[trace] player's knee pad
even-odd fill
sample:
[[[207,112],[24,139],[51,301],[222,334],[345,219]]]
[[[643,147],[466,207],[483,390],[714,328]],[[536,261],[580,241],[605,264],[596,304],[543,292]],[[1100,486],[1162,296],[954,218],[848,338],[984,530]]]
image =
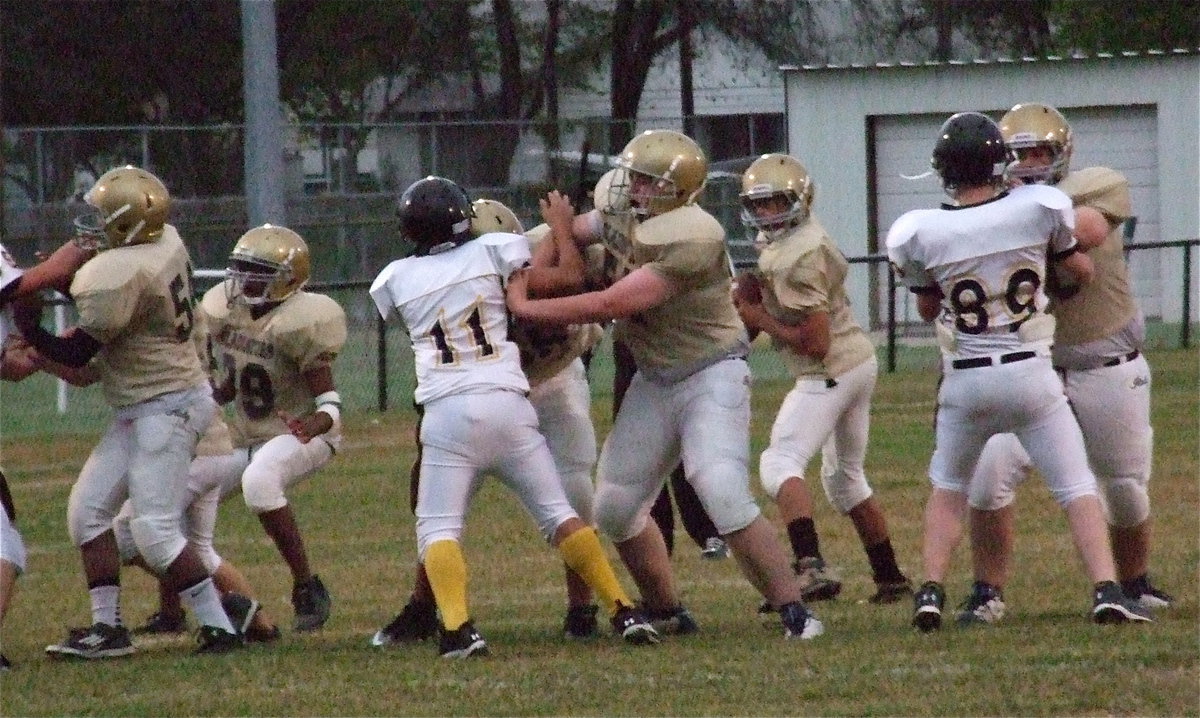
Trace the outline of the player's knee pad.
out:
[[[1148,519],[1150,514],[1150,503],[1145,483],[1135,478],[1130,477],[1112,478],[1098,477],[1110,525],[1119,528],[1130,528],[1139,525]]]
[[[1065,508],[1069,504],[1077,499],[1087,496],[1095,496],[1102,501],[1098,487],[1094,481],[1090,481],[1086,480],[1079,480],[1073,483],[1059,487],[1051,487],[1051,495],[1055,502],[1060,506]]]
[[[760,457],[760,481],[763,489],[772,499],[776,498],[784,482],[791,477],[796,477],[804,481],[804,473],[807,462],[785,453],[775,448],[767,448]]]
[[[984,446],[971,479],[968,491],[968,503],[971,508],[987,511],[999,510],[1011,504],[1015,497],[1015,488],[1028,477],[1032,468],[1028,455],[1014,434],[999,434],[990,438]]]
[[[128,524],[138,552],[152,569],[160,573],[164,572],[184,549],[186,542],[180,530],[179,517],[170,515],[134,516]]]
[[[595,489],[591,475],[590,466],[569,470],[564,469],[560,474],[564,492],[571,507],[586,524],[592,524],[594,520],[593,502]]]
[[[242,478],[242,488],[244,501],[250,510],[257,514],[263,513],[281,508],[287,504],[283,488],[283,478],[269,467],[252,464],[244,472]]]
[[[112,529],[114,517],[110,514],[106,514],[89,509],[74,501],[70,501],[68,505],[68,534],[73,544],[78,547],[84,545]]]
[[[851,477],[839,471],[822,476],[822,484],[827,498],[831,505],[840,513],[844,515],[849,513],[854,508],[872,496],[872,490],[866,480],[865,476]]]
[[[416,522],[417,547],[418,555],[422,561],[429,546],[439,541],[460,541],[463,528],[462,517],[438,516],[432,517],[418,518]]]
[[[132,514],[127,502],[112,523],[112,528],[116,541],[120,558],[122,564],[128,564],[139,555],[130,525]]]
[[[596,524],[605,535],[615,542],[620,543],[637,535],[645,528],[648,517],[648,510],[643,511],[642,505],[633,498],[613,486],[597,488],[594,506]]]
[[[14,566],[18,575],[25,571],[27,554],[25,545],[20,534],[4,509],[0,508],[0,559],[8,562]]]

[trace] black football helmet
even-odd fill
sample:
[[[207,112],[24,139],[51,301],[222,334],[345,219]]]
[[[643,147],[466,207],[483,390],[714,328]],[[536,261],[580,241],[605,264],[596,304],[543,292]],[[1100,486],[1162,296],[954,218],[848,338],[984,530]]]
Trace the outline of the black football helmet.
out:
[[[960,186],[996,184],[1002,182],[1007,162],[1007,154],[1002,134],[998,125],[986,115],[976,112],[963,112],[952,115],[942,126],[931,159],[931,166],[941,179],[945,190],[950,191]]]
[[[415,245],[414,255],[421,256],[440,253],[461,245],[473,238],[471,231],[471,222],[474,215],[471,201],[466,192],[456,183],[443,177],[429,176],[410,185],[399,198],[397,213],[401,237]]]

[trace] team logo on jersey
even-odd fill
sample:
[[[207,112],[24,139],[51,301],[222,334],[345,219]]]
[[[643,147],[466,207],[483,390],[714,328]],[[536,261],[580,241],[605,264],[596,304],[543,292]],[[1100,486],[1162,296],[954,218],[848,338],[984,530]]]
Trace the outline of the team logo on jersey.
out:
[[[264,359],[272,359],[276,348],[269,342],[254,338],[229,326],[223,326],[216,337],[216,343],[225,348],[240,351]]]

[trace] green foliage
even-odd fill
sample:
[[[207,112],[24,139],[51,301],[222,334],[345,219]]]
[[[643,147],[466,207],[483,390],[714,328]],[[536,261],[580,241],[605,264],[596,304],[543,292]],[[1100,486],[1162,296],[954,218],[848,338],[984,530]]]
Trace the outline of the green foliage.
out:
[[[1089,52],[1118,52],[1128,50],[1168,50],[1176,48],[1189,48],[1193,50],[1200,46],[1200,0],[1123,0],[1119,2],[1081,2],[1077,0],[1053,0],[1049,14],[1055,29],[1055,40],[1062,51],[1078,50]]]
[[[216,545],[251,580],[270,615],[286,628],[281,642],[222,657],[190,657],[191,638],[141,640],[135,657],[99,663],[50,662],[41,650],[89,615],[76,552],[66,539],[62,521],[70,485],[100,426],[84,421],[75,437],[50,424],[16,438],[8,433],[15,407],[26,407],[20,384],[3,386],[3,457],[30,552],[30,565],[3,628],[4,653],[18,665],[0,678],[0,712],[4,715],[296,715],[678,715],[964,716],[969,715],[1197,715],[1198,536],[1200,488],[1197,352],[1193,350],[1153,351],[1156,463],[1152,489],[1155,511],[1154,577],[1180,600],[1151,626],[1095,627],[1085,617],[1091,600],[1060,511],[1035,481],[1020,491],[1014,576],[1006,591],[1010,614],[998,626],[920,636],[908,627],[909,604],[875,607],[861,602],[872,591],[869,570],[851,523],[818,498],[814,507],[824,553],[846,582],[838,601],[813,605],[828,631],[814,642],[784,642],[777,626],[764,627],[754,613],[759,600],[731,561],[706,562],[681,530],[673,563],[685,599],[703,626],[697,636],[669,638],[657,648],[631,649],[608,636],[583,644],[562,639],[563,571],[509,491],[489,480],[474,503],[465,538],[472,615],[492,647],[492,658],[462,662],[441,661],[430,643],[379,650],[367,646],[368,637],[398,611],[409,593],[415,540],[406,501],[414,416],[403,402],[382,415],[358,404],[346,414],[346,448],[326,469],[290,492],[313,563],[334,596],[333,615],[325,630],[308,636],[290,633],[290,575],[259,525],[236,497],[223,507]],[[911,577],[918,574],[922,506],[929,490],[925,472],[932,447],[936,350],[906,350],[903,372],[879,377],[866,470],[887,515],[900,564]],[[754,449],[760,450],[788,381],[768,352],[755,354]],[[123,615],[135,625],[154,609],[154,586],[143,573],[129,569],[123,576]],[[597,367],[594,413],[601,436],[607,431],[610,375],[603,357]],[[965,544],[959,551],[948,585],[952,606],[964,597],[969,581]]]

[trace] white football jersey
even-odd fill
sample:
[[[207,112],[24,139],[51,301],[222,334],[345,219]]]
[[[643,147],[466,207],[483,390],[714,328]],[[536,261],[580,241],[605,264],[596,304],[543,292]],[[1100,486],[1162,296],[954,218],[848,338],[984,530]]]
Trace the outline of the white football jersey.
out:
[[[943,293],[942,311],[937,319],[955,338],[957,356],[970,356],[1009,351],[1025,344],[1016,329],[1029,320],[1044,313],[1048,300],[1044,290],[1048,254],[1061,254],[1076,245],[1073,235],[1074,215],[1070,198],[1055,188],[1042,185],[1024,185],[976,205],[910,211],[899,218],[888,231],[887,244],[888,257],[907,286],[914,289],[936,287]]]
[[[445,396],[503,389],[527,392],[530,388],[521,367],[518,347],[508,338],[508,320],[504,284],[512,272],[528,264],[531,257],[527,239],[523,235],[489,232],[454,249],[433,255],[406,258],[391,262],[376,278],[368,292],[385,320],[394,308],[407,330],[414,350],[417,386],[413,397],[420,405]]]
[[[4,290],[24,273],[16,264],[2,244],[0,244],[0,296],[4,295]],[[6,305],[0,311],[0,348],[2,348],[9,334],[15,330],[10,309]]]

